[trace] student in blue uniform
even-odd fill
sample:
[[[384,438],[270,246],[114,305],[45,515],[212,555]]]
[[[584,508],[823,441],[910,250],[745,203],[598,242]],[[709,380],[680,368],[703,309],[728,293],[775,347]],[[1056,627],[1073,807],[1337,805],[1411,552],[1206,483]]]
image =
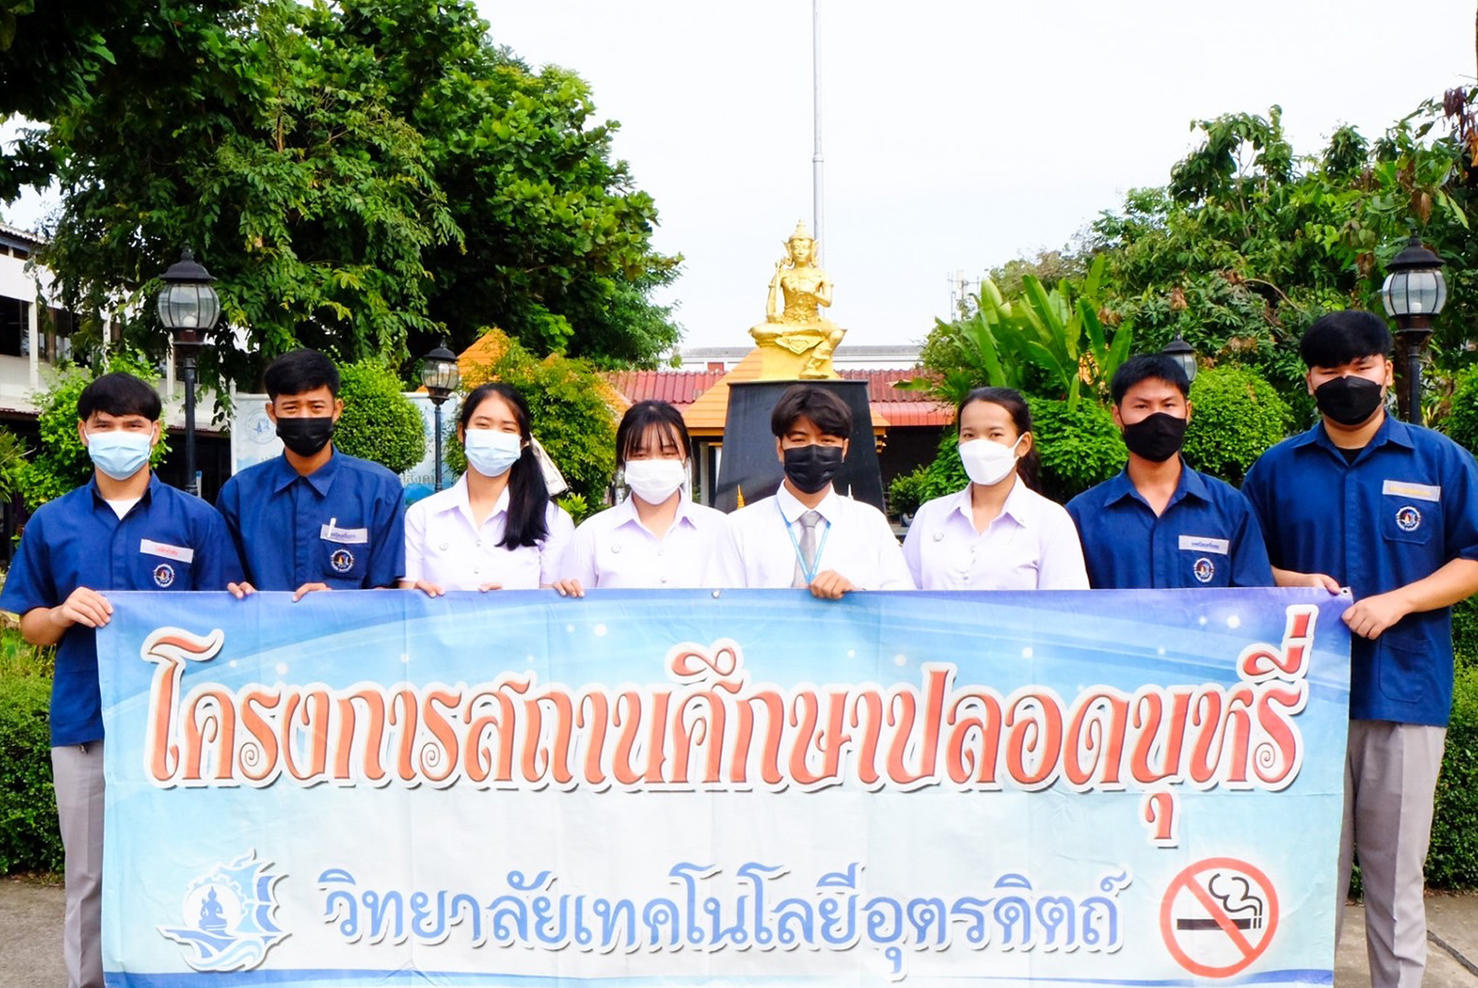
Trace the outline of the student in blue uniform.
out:
[[[1226,483],[1192,469],[1179,454],[1192,411],[1188,401],[1189,381],[1178,363],[1162,354],[1136,355],[1118,368],[1111,382],[1114,423],[1121,428],[1130,457],[1123,473],[1073,498],[1066,506],[1079,531],[1091,587],[1098,589],[1270,586],[1275,583],[1258,523],[1244,495]]]
[[[222,518],[209,504],[161,483],[149,469],[149,457],[160,436],[161,399],[147,383],[125,373],[109,373],[90,383],[78,398],[78,433],[94,465],[94,477],[85,485],[40,507],[28,524],[0,595],[0,608],[20,615],[20,632],[32,645],[57,645],[50,714],[54,784],[65,854],[66,907],[63,942],[69,988],[100,988],[104,984],[100,951],[101,870],[104,796],[103,737],[95,629],[108,623],[114,608],[105,594],[113,590],[219,591],[241,576],[241,567]]]
[[[1391,337],[1384,321],[1369,312],[1349,311],[1324,315],[1311,326],[1300,344],[1308,385],[1322,415],[1315,427],[1268,450],[1249,472],[1244,488],[1260,518],[1280,586],[1350,587],[1355,602],[1342,615],[1353,634],[1344,816],[1336,891],[1341,925],[1353,854],[1358,849],[1365,897],[1368,955],[1374,988],[1416,988],[1422,981],[1426,952],[1423,870],[1453,688],[1450,606],[1478,592],[1478,468],[1471,454],[1438,432],[1399,421],[1387,413],[1383,400],[1392,381]]]
[[[263,382],[270,400],[266,410],[285,446],[282,456],[249,468],[227,481],[217,500],[246,569],[246,581],[231,588],[238,597],[256,590],[294,591],[294,601],[313,590],[393,587],[404,573],[403,489],[397,477],[382,466],[335,451],[331,438],[344,404],[338,397],[339,375],[331,360],[315,350],[298,350],[277,358],[266,370]]]

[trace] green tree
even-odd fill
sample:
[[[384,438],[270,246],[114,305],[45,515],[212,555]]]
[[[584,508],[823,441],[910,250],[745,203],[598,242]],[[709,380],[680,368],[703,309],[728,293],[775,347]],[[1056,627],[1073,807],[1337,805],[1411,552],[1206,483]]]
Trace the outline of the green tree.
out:
[[[398,475],[415,466],[426,454],[424,419],[415,404],[403,394],[399,376],[381,361],[372,358],[340,367],[341,385],[339,396],[344,401],[344,409],[334,433],[335,447],[347,454],[377,462]]]
[[[1187,460],[1196,468],[1239,486],[1247,470],[1260,454],[1284,437],[1290,424],[1289,408],[1269,383],[1253,370],[1231,366],[1203,369],[1192,384],[1190,395],[1193,411],[1185,438],[1184,451]]]
[[[157,371],[147,360],[132,354],[121,353],[112,355],[104,368],[96,372],[77,367],[65,374],[52,386],[35,397],[40,437],[39,446],[27,460],[17,466],[9,475],[31,512],[44,503],[88,482],[93,475],[93,465],[78,435],[77,403],[82,391],[101,373],[115,371],[131,373],[147,381],[156,381]],[[169,451],[168,432],[162,434],[151,455],[151,466],[157,467]]]

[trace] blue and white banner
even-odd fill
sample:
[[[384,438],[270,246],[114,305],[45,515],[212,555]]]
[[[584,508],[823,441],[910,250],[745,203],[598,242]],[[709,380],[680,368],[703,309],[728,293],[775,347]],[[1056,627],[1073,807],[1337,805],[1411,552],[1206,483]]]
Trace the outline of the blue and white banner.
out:
[[[104,960],[109,986],[286,985],[844,985],[1332,983],[1336,859],[1348,701],[1347,598],[1307,589],[1049,593],[859,593],[828,603],[798,591],[595,592],[580,600],[539,592],[446,595],[383,591],[251,596],[113,593],[114,617],[98,638],[107,741]]]

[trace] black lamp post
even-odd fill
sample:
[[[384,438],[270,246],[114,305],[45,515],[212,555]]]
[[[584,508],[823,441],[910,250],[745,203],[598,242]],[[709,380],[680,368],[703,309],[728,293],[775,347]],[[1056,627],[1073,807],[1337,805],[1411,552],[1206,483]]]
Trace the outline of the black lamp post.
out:
[[[1380,290],[1385,310],[1397,323],[1398,356],[1403,350],[1406,362],[1406,417],[1409,422],[1421,422],[1421,372],[1422,356],[1432,333],[1432,320],[1443,308],[1447,295],[1445,280],[1441,270],[1445,262],[1432,251],[1423,246],[1419,237],[1412,236],[1405,247],[1387,266],[1388,274]]]
[[[442,490],[442,405],[459,386],[460,376],[456,356],[443,345],[439,345],[422,358],[422,381],[434,406],[435,451],[434,456],[434,491]]]
[[[1168,356],[1176,362],[1184,372],[1188,381],[1194,381],[1197,374],[1196,354],[1194,350],[1178,333],[1173,340],[1161,351],[1164,356]]]
[[[190,248],[182,250],[180,261],[170,266],[161,278],[165,285],[156,298],[160,319],[172,333],[174,348],[181,354],[185,388],[185,429],[186,489],[188,493],[199,496],[199,487],[195,466],[195,393],[196,349],[205,343],[205,336],[214,326],[219,316],[219,296],[211,286],[214,279],[204,267],[195,261]]]

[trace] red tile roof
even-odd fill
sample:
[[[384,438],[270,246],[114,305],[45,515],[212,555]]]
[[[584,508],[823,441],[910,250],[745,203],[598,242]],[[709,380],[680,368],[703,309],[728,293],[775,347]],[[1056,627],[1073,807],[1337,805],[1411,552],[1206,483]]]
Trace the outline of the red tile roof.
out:
[[[674,370],[624,371],[606,373],[605,377],[630,404],[649,399],[661,400],[671,403],[680,410],[691,404],[721,378],[725,372],[721,370],[689,371]]]

